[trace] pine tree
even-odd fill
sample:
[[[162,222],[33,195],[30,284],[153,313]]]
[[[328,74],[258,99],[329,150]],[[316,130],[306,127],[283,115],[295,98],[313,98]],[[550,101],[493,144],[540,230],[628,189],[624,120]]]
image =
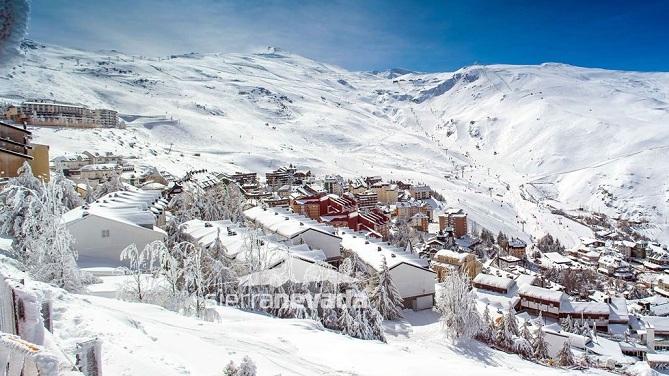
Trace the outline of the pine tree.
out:
[[[225,368],[223,372],[223,376],[238,376],[238,370],[233,361],[230,361]]]
[[[575,363],[569,340],[564,342],[564,343],[562,348],[558,354],[558,363],[560,366],[567,367],[573,366]]]
[[[536,333],[533,344],[533,354],[536,359],[540,360],[549,359],[548,351],[548,347],[543,329],[543,324],[544,323],[540,322],[540,326]]]
[[[503,317],[500,323],[496,326],[494,335],[495,335],[494,341],[496,345],[503,349],[507,349],[511,350],[513,346],[513,334],[510,332],[506,323],[505,317]]]
[[[497,239],[497,243],[502,249],[506,249],[508,244],[508,239],[506,235],[500,231],[498,234]]]
[[[237,376],[256,376],[256,366],[254,362],[252,361],[250,357],[246,356],[242,359],[237,372]]]
[[[527,340],[530,344],[533,343],[534,339],[530,331],[530,325],[528,320],[527,319],[524,323],[522,328],[520,332],[520,337],[521,337]]]
[[[379,312],[375,309],[372,306],[367,309],[368,320],[371,330],[373,337],[371,338],[379,340],[383,342],[387,342],[383,330],[383,318]]]
[[[516,353],[520,355],[525,358],[530,358],[532,355],[532,347],[530,342],[524,338],[518,337],[513,339],[512,350]]]
[[[486,343],[490,343],[494,337],[494,324],[490,314],[489,305],[486,305],[482,317],[481,323],[481,327],[477,336],[478,339]]]
[[[378,272],[377,277],[377,285],[372,291],[370,298],[371,305],[380,312],[384,319],[393,320],[401,317],[402,299],[396,287],[391,278],[385,257],[383,257],[382,260],[381,271]]]
[[[561,328],[567,332],[571,332],[570,333],[574,331],[574,323],[570,315],[560,321],[561,327]]]
[[[515,309],[511,306],[509,306],[509,309],[507,313],[504,318],[504,324],[506,328],[511,334],[515,336],[519,336],[520,332],[519,331],[517,320],[515,313]]]

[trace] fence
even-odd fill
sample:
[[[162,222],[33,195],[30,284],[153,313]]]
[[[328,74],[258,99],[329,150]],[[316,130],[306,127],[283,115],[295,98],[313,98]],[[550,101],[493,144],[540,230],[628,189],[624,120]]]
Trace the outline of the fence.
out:
[[[77,348],[77,359],[83,359],[82,363],[77,365],[84,374],[74,371],[71,365],[42,348],[47,328],[51,331],[51,304],[49,300],[41,302],[37,295],[25,288],[24,284],[20,281],[9,279],[0,273],[0,376],[59,376],[62,369],[72,369],[72,371],[66,371],[67,375],[92,376],[101,376],[100,345],[97,340],[85,342]]]
[[[15,335],[6,333],[0,333],[0,376],[59,376],[59,361],[55,356],[47,352],[39,346],[26,341]]]
[[[44,340],[44,333],[45,329],[41,311],[42,305],[36,295],[27,289],[21,282],[7,278],[0,274],[0,308],[2,315],[0,322],[0,331],[16,335],[25,340],[37,345],[42,345]]]
[[[0,332],[14,334],[18,334],[18,329],[16,325],[14,305],[14,299],[13,290],[10,285],[10,281],[5,279],[1,273],[0,276]]]

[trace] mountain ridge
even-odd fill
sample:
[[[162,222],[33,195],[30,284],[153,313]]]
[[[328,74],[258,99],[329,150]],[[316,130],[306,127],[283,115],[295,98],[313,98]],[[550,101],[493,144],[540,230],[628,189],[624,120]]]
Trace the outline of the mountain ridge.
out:
[[[320,173],[369,174],[427,182],[446,195],[452,204],[465,206],[482,225],[528,237],[547,232],[563,232],[567,243],[576,241],[565,233],[587,234],[586,229],[557,229],[554,216],[522,197],[532,196],[546,207],[574,210],[581,208],[650,223],[645,233],[652,238],[669,239],[666,223],[669,212],[669,178],[660,167],[669,162],[664,152],[669,144],[669,73],[613,71],[551,63],[536,65],[475,65],[444,73],[408,72],[388,78],[369,72],[354,72],[282,51],[260,54],[185,54],[162,58],[144,58],[117,53],[89,52],[31,42],[19,64],[0,75],[0,100],[15,102],[25,98],[50,98],[83,103],[89,106],[114,108],[125,114],[155,117],[149,122],[141,117],[129,122],[128,130],[96,130],[89,146],[139,153],[140,159],[177,172],[203,162],[188,157],[189,152],[204,152],[209,166],[225,170],[242,168],[262,172],[293,161]],[[76,152],[83,135],[74,131],[38,129],[35,137],[53,143],[53,153]],[[133,137],[161,149],[173,144],[184,152],[182,159],[127,147]],[[535,225],[520,225],[520,221],[536,221]]]

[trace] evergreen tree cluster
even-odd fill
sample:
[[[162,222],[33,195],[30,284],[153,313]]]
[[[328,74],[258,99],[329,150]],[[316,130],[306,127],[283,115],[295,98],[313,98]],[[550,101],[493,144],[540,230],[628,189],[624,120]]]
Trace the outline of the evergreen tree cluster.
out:
[[[482,318],[481,328],[475,337],[481,341],[510,352],[516,353],[525,358],[540,361],[545,361],[549,359],[548,351],[548,347],[543,329],[543,322],[540,315],[538,321],[541,323],[533,335],[529,321],[525,321],[520,328],[518,324],[514,309],[510,307],[509,311],[500,318],[496,320],[492,319],[488,306],[486,306]]]
[[[222,376],[256,376],[256,366],[250,357],[246,356],[242,360],[238,367],[232,360],[227,364],[223,371]]]
[[[561,245],[559,240],[555,238],[550,234],[546,234],[546,235],[542,237],[538,240],[536,245],[539,250],[544,253],[549,252],[557,252],[561,254],[565,253],[565,246]]]
[[[560,325],[563,330],[567,332],[577,334],[588,337],[593,338],[596,333],[596,329],[595,324],[593,320],[586,320],[582,318],[580,319],[574,320],[570,315],[565,318],[560,320]]]

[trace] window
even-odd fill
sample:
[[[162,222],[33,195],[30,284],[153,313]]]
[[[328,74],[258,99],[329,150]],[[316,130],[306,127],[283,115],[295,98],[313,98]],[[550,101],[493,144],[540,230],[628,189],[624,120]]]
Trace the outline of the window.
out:
[[[102,230],[102,237],[104,238],[108,238],[110,235],[110,231],[108,230]]]

